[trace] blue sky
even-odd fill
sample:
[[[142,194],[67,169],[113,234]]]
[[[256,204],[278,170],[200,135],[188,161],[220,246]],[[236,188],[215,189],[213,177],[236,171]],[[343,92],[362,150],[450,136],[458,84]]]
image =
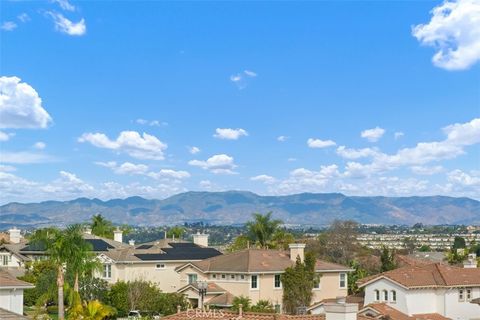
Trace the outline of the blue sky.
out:
[[[351,195],[382,195],[395,196],[439,194],[480,198],[480,68],[480,26],[471,22],[480,19],[480,5],[477,0],[437,1],[201,2],[121,1],[57,1],[1,1],[0,42],[0,202],[70,199],[82,196],[106,199],[136,195],[158,199],[187,190],[248,190],[262,194],[288,194],[302,192],[340,192]]]

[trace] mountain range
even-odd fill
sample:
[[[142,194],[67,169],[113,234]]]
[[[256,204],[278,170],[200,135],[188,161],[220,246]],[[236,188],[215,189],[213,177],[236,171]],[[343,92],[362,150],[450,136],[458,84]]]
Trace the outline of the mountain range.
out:
[[[402,224],[411,225],[415,223],[434,224],[480,224],[480,202],[473,199],[442,196],[384,197],[347,196],[339,193],[305,193],[281,196],[262,196],[251,192],[239,191],[228,191],[224,192],[189,192],[178,194],[162,200],[148,199],[136,196],[123,199],[113,199],[105,201],[97,199],[80,198],[68,201],[47,201],[36,203],[10,203],[0,206],[0,230],[14,226],[25,228],[48,225],[63,225],[90,220],[91,215],[99,213],[118,224],[123,223],[142,226],[173,225],[185,222],[203,222],[222,225],[241,224],[250,219],[252,212],[267,212],[272,211],[274,216],[281,219],[287,224],[320,226],[327,224],[336,219],[352,219],[364,224]]]

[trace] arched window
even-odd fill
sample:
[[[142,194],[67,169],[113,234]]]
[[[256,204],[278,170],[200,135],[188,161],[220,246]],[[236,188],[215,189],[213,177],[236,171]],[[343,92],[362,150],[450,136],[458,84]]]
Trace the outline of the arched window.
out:
[[[374,295],[375,301],[379,301],[380,299],[380,291],[378,290],[374,290]]]
[[[388,292],[387,290],[383,290],[383,300],[387,302],[389,301],[388,296]]]
[[[396,292],[397,291],[393,290],[391,292],[391,300],[392,302],[396,302],[397,301],[397,297]]]

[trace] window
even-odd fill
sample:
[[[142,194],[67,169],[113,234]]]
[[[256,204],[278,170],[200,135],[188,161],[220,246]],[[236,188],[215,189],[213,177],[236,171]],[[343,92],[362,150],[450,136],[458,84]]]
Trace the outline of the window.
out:
[[[472,290],[469,288],[467,288],[466,291],[466,297],[467,301],[471,301],[472,299]]]
[[[320,275],[317,274],[314,279],[314,284],[313,288],[316,289],[320,289]]]
[[[235,275],[233,274],[229,277],[233,280],[235,280]]]
[[[388,297],[389,298],[388,292],[387,290],[383,290],[383,300],[387,302],[388,301],[389,301]]]
[[[240,275],[240,279],[243,280],[245,279],[245,275]]]
[[[397,300],[396,292],[397,291],[393,290],[391,292],[391,300],[392,302],[396,302]]]
[[[340,273],[340,282],[339,287],[342,288],[346,288],[347,286],[347,278],[346,273]]]
[[[165,269],[166,268],[165,264],[156,264],[156,269]]]
[[[217,275],[216,274],[212,274],[212,278],[215,279],[216,279]]]
[[[188,282],[189,284],[193,284],[193,283],[197,282],[197,274],[188,274]]]
[[[226,277],[225,273],[224,275],[223,273],[221,276],[222,279],[225,279]]]
[[[280,313],[281,311],[281,305],[279,304],[275,304],[275,308],[274,306],[275,310],[275,313]]]
[[[374,290],[374,300],[376,301],[380,301],[380,291],[378,290]]]
[[[1,255],[1,265],[6,266],[8,266],[9,262],[9,260],[10,260],[8,255]]]
[[[458,292],[459,301],[464,301],[465,298],[464,293],[464,289],[459,289]]]
[[[107,279],[111,278],[111,264],[104,264],[103,267],[103,278],[107,278]]]
[[[251,278],[251,289],[258,289],[258,276],[256,275],[252,275]]]
[[[275,274],[274,277],[274,288],[281,288],[281,275],[279,274]]]

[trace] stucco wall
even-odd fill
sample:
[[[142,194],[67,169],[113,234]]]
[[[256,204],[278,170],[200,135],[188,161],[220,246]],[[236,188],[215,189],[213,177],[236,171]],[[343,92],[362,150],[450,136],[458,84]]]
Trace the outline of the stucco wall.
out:
[[[2,308],[18,314],[23,314],[23,289],[0,289],[0,308]]]

